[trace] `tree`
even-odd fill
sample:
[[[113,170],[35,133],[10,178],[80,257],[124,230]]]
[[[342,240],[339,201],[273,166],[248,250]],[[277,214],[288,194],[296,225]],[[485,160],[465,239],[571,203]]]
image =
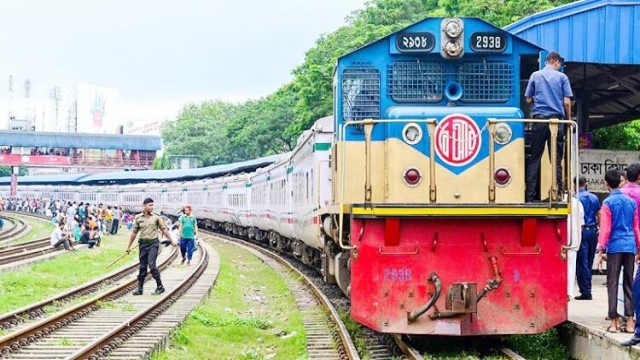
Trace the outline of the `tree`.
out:
[[[0,176],[11,176],[11,166],[0,166]],[[27,175],[28,171],[26,167],[19,167],[18,174],[19,176],[23,176]]]
[[[640,120],[636,120],[631,122],[598,129],[593,132],[593,146],[598,149],[621,150],[625,150],[636,151],[640,150]]]
[[[169,157],[167,152],[165,151],[161,157],[157,158],[155,158],[153,164],[153,168],[154,170],[158,170],[171,169],[171,165]]]
[[[346,19],[346,24],[333,32],[320,36],[313,47],[306,52],[304,62],[292,70],[295,79],[267,97],[239,104],[231,104],[215,101],[186,105],[179,115],[175,123],[169,123],[162,133],[167,152],[172,155],[196,155],[205,166],[242,160],[278,153],[291,148],[295,139],[318,119],[333,114],[333,71],[337,58],[428,16],[473,16],[482,18],[498,26],[504,26],[521,18],[542,10],[572,2],[571,0],[371,0],[362,9],[351,13]]]

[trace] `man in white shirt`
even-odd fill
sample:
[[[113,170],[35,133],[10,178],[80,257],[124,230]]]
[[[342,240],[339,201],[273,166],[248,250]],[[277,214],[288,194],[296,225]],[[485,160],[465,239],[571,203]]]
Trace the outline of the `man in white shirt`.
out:
[[[567,283],[568,299],[572,299],[576,278],[576,269],[577,253],[580,248],[582,233],[582,228],[584,224],[584,217],[585,213],[583,205],[576,196],[571,196],[571,212],[567,222],[568,228],[569,246],[567,247],[568,269]]]
[[[52,232],[50,240],[52,247],[57,248],[62,244],[66,250],[75,250],[71,245],[67,237],[63,231],[64,226],[65,226],[64,222],[59,222],[58,226]]]

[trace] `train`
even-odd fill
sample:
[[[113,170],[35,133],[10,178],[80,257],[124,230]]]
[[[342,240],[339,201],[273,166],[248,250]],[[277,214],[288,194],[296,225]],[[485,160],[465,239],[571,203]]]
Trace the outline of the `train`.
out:
[[[350,317],[361,324],[381,333],[462,336],[539,333],[568,320],[566,249],[573,244],[566,227],[572,213],[569,199],[576,187],[573,179],[577,173],[577,133],[574,121],[526,119],[522,98],[523,89],[530,74],[543,66],[547,51],[478,18],[426,18],[339,58],[333,74],[334,114],[317,120],[298,140],[295,149],[269,165],[254,171],[185,182],[90,186],[22,185],[16,190],[19,198],[44,198],[120,206],[140,211],[144,197],[154,198],[156,210],[175,215],[188,203],[203,227],[231,233],[288,253],[320,271],[326,282],[337,284],[350,298]],[[543,157],[537,202],[525,202],[525,170],[528,127],[535,121],[549,122],[551,149],[558,140],[554,128],[568,127],[561,185],[556,182],[555,151]],[[1,186],[0,196],[11,197],[9,186]]]

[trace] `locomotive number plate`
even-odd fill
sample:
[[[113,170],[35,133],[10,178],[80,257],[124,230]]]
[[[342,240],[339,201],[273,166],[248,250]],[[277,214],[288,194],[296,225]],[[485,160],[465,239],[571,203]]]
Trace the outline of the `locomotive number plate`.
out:
[[[470,46],[473,51],[478,52],[502,52],[506,50],[507,44],[507,39],[506,35],[498,32],[476,32],[471,35],[470,42]]]
[[[403,52],[427,52],[432,50],[435,46],[435,38],[433,34],[428,32],[416,32],[412,33],[401,33],[396,36],[396,47],[398,51]]]

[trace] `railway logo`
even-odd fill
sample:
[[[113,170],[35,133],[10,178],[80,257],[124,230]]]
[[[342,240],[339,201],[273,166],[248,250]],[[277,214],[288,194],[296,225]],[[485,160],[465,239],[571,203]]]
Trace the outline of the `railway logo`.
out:
[[[481,136],[479,126],[469,117],[462,114],[451,114],[438,123],[435,132],[435,150],[442,161],[451,166],[462,166],[467,164],[473,160],[478,154],[481,146]]]

